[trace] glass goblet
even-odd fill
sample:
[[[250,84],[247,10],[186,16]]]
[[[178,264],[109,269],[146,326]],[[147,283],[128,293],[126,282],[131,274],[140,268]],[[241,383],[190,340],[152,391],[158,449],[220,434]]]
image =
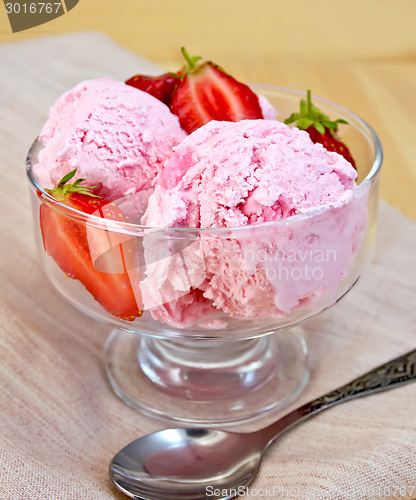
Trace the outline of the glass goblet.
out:
[[[358,173],[357,186],[348,200],[338,206],[317,208],[285,219],[232,228],[148,227],[140,224],[140,213],[128,223],[85,214],[58,201],[40,186],[33,169],[43,144],[36,140],[28,154],[27,172],[30,183],[35,232],[41,266],[48,280],[69,303],[86,314],[106,323],[112,330],[106,343],[105,364],[109,381],[116,394],[127,404],[150,416],[191,425],[217,426],[240,424],[268,417],[296,399],[308,381],[309,369],[306,343],[303,334],[308,319],[331,307],[350,291],[362,275],[372,256],[376,231],[379,177],[382,161],[382,146],[375,131],[354,113],[326,100],[313,98],[321,110],[331,117],[346,119],[349,125],[343,126],[342,135],[356,161]],[[91,260],[98,273],[126,273],[138,307],[144,311],[141,316],[127,320],[106,309],[78,279],[70,279],[44,248],[38,215],[44,205],[84,231]],[[283,118],[298,110],[301,92],[281,88],[253,85],[254,91],[267,97]],[[222,307],[206,294],[206,280],[215,280]],[[119,265],[120,269],[105,269],[106,253]],[[119,200],[115,204],[129,207],[129,200]]]

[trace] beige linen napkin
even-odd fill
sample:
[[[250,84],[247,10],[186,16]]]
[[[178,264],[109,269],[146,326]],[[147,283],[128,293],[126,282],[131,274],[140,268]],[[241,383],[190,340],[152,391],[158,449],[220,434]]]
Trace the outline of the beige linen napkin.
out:
[[[126,498],[115,490],[107,474],[108,464],[113,455],[127,443],[141,435],[162,428],[162,424],[141,415],[120,402],[108,386],[103,368],[103,346],[108,332],[106,327],[74,310],[50,288],[38,269],[24,165],[26,153],[47,115],[48,108],[60,94],[82,79],[107,75],[122,79],[136,72],[149,72],[157,68],[125,50],[101,34],[89,33],[41,39],[0,46],[0,96],[2,121],[0,125],[1,233],[0,372],[0,500],[106,500]],[[258,476],[243,498],[266,498],[310,500],[416,498],[416,383],[401,388],[336,407],[288,432],[269,449]],[[416,225],[383,202],[380,213],[380,226],[375,257],[361,283],[335,308],[308,323],[308,339],[313,370],[310,383],[296,405],[300,404],[342,384],[379,364],[416,347]]]

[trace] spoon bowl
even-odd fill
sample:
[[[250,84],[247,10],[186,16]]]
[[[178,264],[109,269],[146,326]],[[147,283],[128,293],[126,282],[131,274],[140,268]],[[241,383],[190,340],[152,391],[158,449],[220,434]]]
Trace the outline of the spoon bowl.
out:
[[[256,474],[265,447],[256,434],[243,434],[207,429],[179,429],[168,429],[150,434],[129,444],[114,458],[110,468],[111,478],[120,490],[133,498],[160,500],[168,498],[172,500],[189,499],[205,499],[208,492],[210,498],[232,498],[238,490],[250,483]],[[230,489],[230,495],[224,496],[224,488]],[[220,496],[214,494],[221,490]]]
[[[212,429],[172,428],[150,434],[136,440],[125,447],[114,457],[110,465],[110,477],[119,490],[131,498],[138,500],[196,500],[209,498],[215,500],[228,500],[243,492],[255,477],[265,450],[281,433],[310,416],[337,404],[358,397],[400,386],[416,379],[416,349],[379,367],[343,386],[294,410],[264,429],[249,433],[239,433]]]

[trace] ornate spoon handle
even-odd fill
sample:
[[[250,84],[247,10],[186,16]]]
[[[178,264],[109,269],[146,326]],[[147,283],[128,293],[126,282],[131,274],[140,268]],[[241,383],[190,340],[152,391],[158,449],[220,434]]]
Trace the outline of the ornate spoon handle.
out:
[[[388,362],[359,377],[347,384],[316,399],[291,412],[273,424],[263,430],[264,436],[269,443],[273,441],[279,434],[290,427],[306,418],[340,403],[356,398],[403,385],[416,379],[416,349],[402,356]]]
[[[379,367],[361,376],[349,383],[303,406],[305,414],[315,413],[339,403],[361,396],[399,386],[411,381],[416,378],[416,349]]]

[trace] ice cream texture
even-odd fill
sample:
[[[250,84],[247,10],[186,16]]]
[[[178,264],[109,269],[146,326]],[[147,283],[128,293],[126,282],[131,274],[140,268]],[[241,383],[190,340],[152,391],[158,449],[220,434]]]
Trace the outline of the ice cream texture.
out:
[[[178,147],[157,180],[156,188],[150,199],[144,222],[150,226],[208,228],[230,228],[230,232],[208,233],[202,231],[187,251],[192,255],[182,273],[178,269],[178,256],[174,255],[160,266],[148,270],[146,280],[142,283],[145,306],[147,302],[155,318],[179,327],[188,321],[193,322],[211,306],[211,313],[219,310],[236,317],[250,318],[282,315],[326,289],[333,294],[359,243],[366,224],[366,214],[362,206],[352,203],[357,172],[342,156],[327,151],[321,144],[313,144],[307,133],[272,120],[246,120],[234,123],[212,121],[187,137]],[[321,216],[301,219],[292,226],[272,225],[275,221],[317,210],[323,211]],[[313,262],[319,259],[319,277],[313,266],[315,277],[304,273],[296,278],[293,274],[301,262]]]
[[[247,120],[238,122],[211,122],[187,137],[177,148],[158,179],[157,191],[150,201],[146,223],[157,226],[174,226],[181,225],[199,228],[238,226],[280,219],[304,212],[312,208],[339,205],[348,200],[355,185],[356,171],[339,155],[329,152],[320,145],[313,144],[307,133],[288,127],[281,122],[266,120]],[[163,212],[157,209],[163,206]]]
[[[147,93],[109,78],[83,81],[61,96],[53,106],[39,137],[43,144],[34,172],[43,188],[54,187],[63,176],[74,169],[90,185],[99,185],[99,194],[110,201],[132,199],[131,208],[141,214],[146,210],[140,222],[149,228],[142,239],[144,269],[142,281],[134,279],[135,293],[141,296],[145,310],[149,310],[154,318],[174,327],[183,328],[196,324],[220,328],[226,317],[245,318],[282,317],[309,301],[327,292],[330,300],[335,300],[337,287],[359,248],[367,221],[366,207],[361,203],[353,203],[357,172],[340,154],[327,151],[321,144],[314,144],[307,133],[275,120],[278,113],[264,96],[258,95],[264,119],[234,122],[212,121],[188,135],[181,129],[178,119],[164,103]],[[190,228],[193,233],[166,238],[162,228]]]
[[[153,181],[171,155],[173,148],[186,137],[186,133],[180,128],[178,120],[163,103],[146,93],[109,78],[100,78],[81,82],[60,97],[50,110],[49,117],[42,129],[39,138],[45,146],[40,153],[38,164],[34,166],[34,172],[42,186],[47,188],[54,187],[65,174],[76,168],[78,177],[85,178],[87,183],[91,185],[100,184],[100,195],[108,199],[115,200],[151,188]]]

